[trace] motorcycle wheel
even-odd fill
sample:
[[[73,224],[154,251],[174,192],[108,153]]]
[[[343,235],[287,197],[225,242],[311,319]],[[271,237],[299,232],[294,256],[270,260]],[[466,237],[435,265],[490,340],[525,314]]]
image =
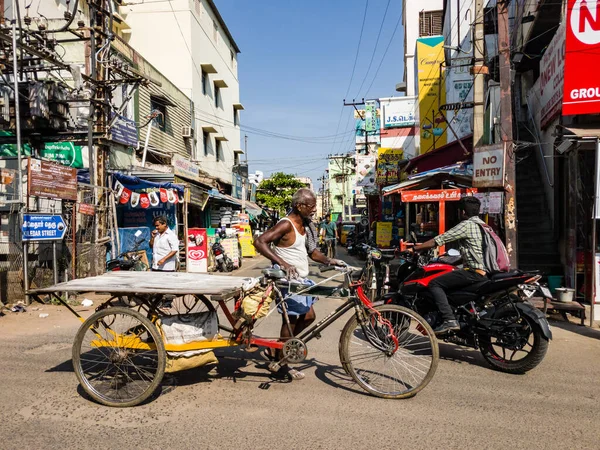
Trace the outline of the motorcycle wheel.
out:
[[[234,269],[233,261],[230,258],[226,257],[226,260],[224,264],[225,266],[225,272],[232,272]]]
[[[512,374],[522,374],[535,368],[544,358],[548,348],[548,342],[539,326],[530,318],[522,313],[517,321],[517,313],[511,305],[504,305],[494,315],[494,320],[516,320],[514,323],[505,327],[503,338],[479,335],[480,350],[489,365],[499,371]]]
[[[221,272],[225,272],[226,270],[225,265],[223,261],[223,259],[219,259],[221,260],[217,260],[216,265],[218,271]]]

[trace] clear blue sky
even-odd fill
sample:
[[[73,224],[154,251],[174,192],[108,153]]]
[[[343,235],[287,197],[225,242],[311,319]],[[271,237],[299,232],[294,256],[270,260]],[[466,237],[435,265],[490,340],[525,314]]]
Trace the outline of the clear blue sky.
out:
[[[402,2],[391,0],[381,28],[388,0],[369,0],[365,19],[365,6],[368,0],[313,0],[297,1],[275,0],[216,0],[216,4],[228,27],[241,50],[238,67],[240,86],[240,98],[246,110],[241,113],[242,136],[248,134],[248,157],[250,173],[260,169],[266,175],[278,171],[311,177],[316,188],[321,185],[317,180],[327,167],[326,155],[353,150],[353,107],[342,108],[343,99],[377,98],[398,95],[395,91],[396,83],[403,81],[403,28],[401,24],[395,29],[401,14]],[[355,71],[352,75],[363,19],[365,23]],[[264,136],[270,133],[303,138],[298,140]],[[376,78],[374,76],[389,43],[388,52]],[[380,28],[381,35],[375,52],[375,46]],[[244,127],[263,130],[258,132]]]

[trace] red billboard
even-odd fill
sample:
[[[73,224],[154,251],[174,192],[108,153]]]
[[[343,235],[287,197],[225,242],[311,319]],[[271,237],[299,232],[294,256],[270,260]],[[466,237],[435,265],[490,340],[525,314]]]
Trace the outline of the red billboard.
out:
[[[564,76],[563,115],[595,114],[600,112],[600,71],[594,69],[600,61],[600,7],[597,0],[568,0],[567,12],[565,70]]]

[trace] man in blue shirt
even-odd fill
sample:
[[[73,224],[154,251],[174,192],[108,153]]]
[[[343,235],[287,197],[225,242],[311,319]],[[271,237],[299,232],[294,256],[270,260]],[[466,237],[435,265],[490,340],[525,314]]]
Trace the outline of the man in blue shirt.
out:
[[[338,238],[337,227],[335,223],[331,221],[331,217],[327,215],[325,223],[321,228],[321,234],[324,238],[327,245],[327,257],[334,258],[335,256],[336,239]]]

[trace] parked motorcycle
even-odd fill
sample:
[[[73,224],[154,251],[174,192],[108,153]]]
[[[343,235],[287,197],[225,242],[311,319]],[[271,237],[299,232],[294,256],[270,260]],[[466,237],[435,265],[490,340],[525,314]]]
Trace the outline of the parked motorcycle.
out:
[[[536,367],[544,359],[552,334],[546,317],[527,300],[537,293],[543,297],[552,298],[551,294],[547,287],[539,284],[540,275],[513,270],[508,272],[491,275],[489,279],[455,291],[447,292],[449,302],[460,325],[460,329],[440,337],[447,342],[479,349],[489,365],[500,371],[513,374],[524,373]],[[430,262],[430,255],[421,255],[410,252],[403,252],[402,256],[406,260],[397,271],[401,281],[398,292],[382,296],[383,303],[391,303],[410,308],[424,317],[433,328],[442,322],[441,316],[427,288],[430,282],[440,276],[458,269],[460,258]],[[456,255],[445,255],[451,257]]]
[[[114,259],[107,261],[106,266],[106,271],[147,271],[149,266],[142,261],[142,254],[139,250],[140,245],[146,240],[140,237],[142,233],[138,230],[135,234],[135,240],[132,248],[123,252]]]
[[[233,261],[226,253],[224,248],[220,242],[220,238],[217,237],[211,248],[213,254],[215,259],[216,266],[218,271],[223,272],[229,272],[233,271],[234,267]]]

